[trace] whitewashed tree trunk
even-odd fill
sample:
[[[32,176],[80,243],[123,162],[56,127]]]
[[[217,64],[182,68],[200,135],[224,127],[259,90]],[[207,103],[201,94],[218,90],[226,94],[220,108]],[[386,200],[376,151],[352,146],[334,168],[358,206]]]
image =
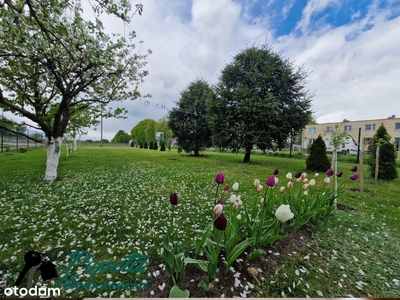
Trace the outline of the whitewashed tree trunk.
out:
[[[74,135],[73,138],[73,147],[74,151],[77,151],[77,142],[76,135]]]
[[[61,150],[62,140],[62,136],[57,138],[52,138],[52,140],[46,145],[47,159],[45,177],[44,179],[49,181],[54,180],[57,178],[57,171]]]

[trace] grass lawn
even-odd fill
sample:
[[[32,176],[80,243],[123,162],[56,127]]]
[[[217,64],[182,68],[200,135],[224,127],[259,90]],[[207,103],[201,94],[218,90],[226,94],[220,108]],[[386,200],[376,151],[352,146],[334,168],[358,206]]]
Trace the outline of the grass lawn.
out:
[[[195,237],[200,235],[213,219],[212,211],[214,203],[216,173],[223,172],[227,183],[239,182],[242,201],[250,202],[256,195],[252,186],[254,179],[266,180],[276,167],[280,170],[278,186],[286,182],[285,173],[290,172],[305,171],[305,161],[301,159],[252,155],[250,164],[242,164],[243,154],[206,152],[205,156],[196,158],[177,154],[175,150],[163,152],[126,147],[84,147],[68,156],[63,148],[58,170],[59,180],[50,183],[42,180],[45,169],[45,149],[32,149],[25,153],[9,152],[0,154],[0,222],[1,226],[0,245],[0,279],[12,286],[24,265],[23,256],[29,249],[49,254],[60,276],[82,276],[81,282],[119,284],[138,280],[144,284],[154,281],[164,272],[161,257],[162,240],[173,217],[180,238],[192,246]],[[348,182],[345,192],[337,200],[347,210],[339,210],[322,222],[312,227],[312,242],[284,256],[283,263],[272,272],[261,273],[258,286],[244,285],[235,287],[238,297],[246,288],[253,297],[353,297],[361,298],[400,297],[400,179],[375,185],[372,179],[365,177],[365,194],[358,193],[359,181]],[[113,272],[110,268],[92,277],[93,269],[81,260],[72,266],[72,253],[83,250],[96,262],[118,262],[126,255],[150,255],[148,270],[139,274],[132,272]],[[70,287],[63,285],[62,297],[136,297],[133,290]],[[36,280],[35,284],[55,287],[62,278],[46,281]],[[169,205],[169,194],[179,192],[180,200],[177,206]],[[161,284],[146,291],[148,298],[166,288]],[[352,164],[339,161],[339,169],[348,175]],[[271,251],[266,258],[280,253]],[[165,281],[167,288],[172,283]]]

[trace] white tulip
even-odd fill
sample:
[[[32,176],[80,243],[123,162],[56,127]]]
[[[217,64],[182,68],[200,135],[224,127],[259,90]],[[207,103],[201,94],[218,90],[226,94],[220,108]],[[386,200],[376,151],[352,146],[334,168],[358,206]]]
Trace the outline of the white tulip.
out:
[[[235,191],[237,191],[239,187],[239,185],[237,182],[232,185],[232,189]]]
[[[290,173],[287,173],[286,177],[288,180],[292,180],[292,175],[293,177],[292,173],[288,172]]]
[[[213,213],[218,216],[219,215],[221,215],[223,210],[223,205],[219,204],[215,205],[215,206],[213,210]]]
[[[330,183],[330,178],[328,177],[327,176],[324,180],[325,183],[328,184]]]
[[[310,187],[311,186],[314,186],[316,183],[315,179],[311,179],[309,182]]]
[[[290,209],[290,205],[286,205],[282,204],[283,205],[279,206],[275,213],[276,218],[283,223],[293,218],[294,216]]]
[[[235,203],[237,198],[236,195],[232,194],[230,197],[230,201],[231,203]]]

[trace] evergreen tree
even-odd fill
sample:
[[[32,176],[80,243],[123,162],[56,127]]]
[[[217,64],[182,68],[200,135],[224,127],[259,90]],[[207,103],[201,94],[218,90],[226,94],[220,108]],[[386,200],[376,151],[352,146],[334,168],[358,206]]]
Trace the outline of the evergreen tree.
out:
[[[150,141],[149,145],[149,149],[154,149],[154,142],[152,141]]]
[[[160,147],[160,151],[166,151],[165,144],[164,140],[163,142],[162,140]]]
[[[317,139],[313,142],[309,150],[309,156],[306,161],[306,169],[312,171],[325,172],[326,170],[330,168],[330,163],[326,153],[326,147],[325,143],[322,138],[320,134]]]
[[[144,149],[148,149],[148,144],[146,140],[143,145],[143,147]]]
[[[395,180],[398,176],[396,165],[395,145],[390,142],[391,138],[383,124],[378,128],[368,148],[369,152],[369,158],[367,161],[370,168],[370,173],[371,177],[375,177],[376,159],[376,152],[378,145],[380,149],[379,154],[379,161],[378,178],[386,180]]]
[[[153,143],[153,150],[158,150],[158,144],[156,140],[154,140]]]

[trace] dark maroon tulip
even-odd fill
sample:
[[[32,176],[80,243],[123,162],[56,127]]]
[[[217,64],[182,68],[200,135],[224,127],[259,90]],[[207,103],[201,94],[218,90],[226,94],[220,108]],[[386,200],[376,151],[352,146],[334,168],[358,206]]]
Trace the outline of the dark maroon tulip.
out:
[[[230,186],[227,184],[224,186],[224,191],[228,191]]]
[[[350,170],[353,172],[356,172],[357,170],[357,166],[353,166]]]
[[[326,172],[326,173],[328,176],[332,176],[334,174],[334,170],[331,168],[329,168]]]
[[[223,215],[225,214],[221,214],[215,219],[214,224],[214,226],[219,230],[225,230],[227,225],[227,221],[225,216]]]
[[[343,174],[343,172],[339,172],[336,174],[337,177],[341,177]]]
[[[173,205],[177,205],[178,203],[178,194],[176,193],[174,193],[170,195],[170,203]]]
[[[269,177],[266,181],[266,184],[270,187],[274,187],[276,182],[275,180],[275,176],[273,176]]]
[[[220,204],[223,205],[223,201],[220,199],[216,201],[216,204]]]
[[[294,178],[300,178],[302,174],[302,172],[296,172],[294,176],[296,177]]]
[[[224,183],[224,174],[222,173],[218,173],[215,178],[215,180],[217,184],[221,184]]]
[[[277,168],[273,171],[273,175],[275,175],[275,176],[279,174],[279,169]]]
[[[357,180],[358,176],[357,174],[352,174],[354,175],[350,175],[350,179],[354,181]]]

